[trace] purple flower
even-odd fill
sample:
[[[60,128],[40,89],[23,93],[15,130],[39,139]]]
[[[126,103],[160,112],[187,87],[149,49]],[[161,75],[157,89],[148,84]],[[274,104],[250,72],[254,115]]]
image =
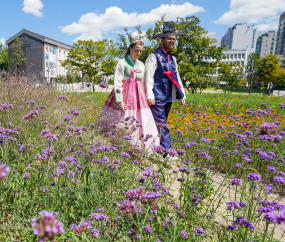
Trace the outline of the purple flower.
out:
[[[103,82],[102,82],[98,84],[100,85],[99,86],[102,88],[107,88],[107,84]]]
[[[108,221],[108,218],[106,214],[102,213],[93,213],[91,216],[91,218],[95,220],[99,220]]]
[[[231,180],[231,184],[234,185],[241,185],[241,180],[237,178],[235,178]]]
[[[91,236],[96,238],[97,237],[99,236],[100,232],[98,229],[94,228],[93,230],[92,228],[92,235]]]
[[[25,173],[23,176],[23,179],[27,179],[30,178],[31,175],[29,173]]]
[[[3,164],[1,164],[0,167],[0,182],[5,180],[7,177],[7,173],[9,173],[11,169],[9,168],[11,167],[6,166]]]
[[[227,229],[232,230],[232,231],[236,229],[237,228],[231,225],[228,225]]]
[[[167,153],[170,155],[168,156],[175,157],[177,156],[177,151],[174,149],[171,148],[167,149]]]
[[[176,209],[177,209],[181,206],[179,204],[175,204],[172,206]]]
[[[200,235],[204,236],[206,234],[204,230],[202,229],[204,228],[199,227],[197,229],[196,227],[195,234],[196,235]]]
[[[178,155],[183,156],[186,154],[185,150],[183,149],[178,149],[176,150]]]
[[[165,151],[164,146],[163,148],[160,144],[159,146],[155,146],[153,147],[154,151],[158,154],[162,154],[163,156],[165,153]]]
[[[152,228],[148,226],[144,226],[143,230],[149,233],[152,233]]]
[[[276,124],[272,123],[265,123],[259,126],[259,134],[262,135],[267,135],[276,133],[279,127]]]
[[[228,203],[227,201],[227,210],[241,209],[241,208],[240,204],[233,201],[229,201]]]
[[[71,224],[70,226],[70,230],[71,230],[76,234],[80,234],[82,232],[86,231],[86,232],[90,231],[92,227],[91,225],[91,221],[87,220],[84,220],[77,225]]]
[[[122,157],[130,158],[130,154],[123,152],[121,154]]]
[[[145,169],[146,170],[142,172],[142,175],[145,177],[152,176],[153,175],[153,171],[152,167],[148,167]]]
[[[185,231],[181,231],[180,234],[182,238],[188,239],[188,233]]]
[[[278,183],[281,184],[285,184],[285,177],[279,176],[275,176],[277,177],[274,177],[273,181]]]
[[[245,177],[253,181],[261,182],[262,181],[260,176],[258,174],[254,173],[250,173]]]
[[[48,193],[49,189],[48,187],[44,187],[43,190],[44,193]]]
[[[66,96],[62,95],[61,95],[57,98],[60,100],[62,100],[69,101],[69,100]]]
[[[55,218],[59,215],[56,213],[50,212],[45,210],[45,211],[38,213],[42,216],[41,217],[38,221],[35,217],[32,219],[32,227],[34,228],[33,233],[43,239],[42,240],[42,241],[55,240],[56,236],[65,232],[64,228],[60,221],[59,221]]]
[[[268,166],[267,169],[267,171],[276,172],[276,168],[273,166]]]
[[[68,115],[67,115],[63,117],[63,121],[70,121],[72,118],[72,116]]]
[[[133,202],[127,201],[122,201],[122,203],[121,204],[117,204],[119,208],[121,214],[122,213],[123,213],[127,215],[128,216],[129,216],[136,211],[136,204],[134,200]]]

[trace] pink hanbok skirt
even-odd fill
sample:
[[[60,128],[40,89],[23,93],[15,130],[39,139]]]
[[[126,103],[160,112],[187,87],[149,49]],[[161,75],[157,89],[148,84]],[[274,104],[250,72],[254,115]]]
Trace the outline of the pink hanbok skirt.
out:
[[[127,80],[123,80],[123,100],[126,105],[126,110],[124,113],[119,106],[117,102],[116,104],[115,93],[113,89],[106,101],[101,113],[99,117],[97,126],[100,131],[106,132],[110,131],[110,128],[114,122],[124,123],[128,117],[133,117],[142,125],[131,133],[131,143],[141,145],[144,143],[145,148],[149,154],[153,152],[153,145],[159,145],[160,141],[157,128],[153,116],[149,107],[144,89],[143,81],[140,79]],[[152,136],[145,142],[140,139],[141,135],[148,136]]]

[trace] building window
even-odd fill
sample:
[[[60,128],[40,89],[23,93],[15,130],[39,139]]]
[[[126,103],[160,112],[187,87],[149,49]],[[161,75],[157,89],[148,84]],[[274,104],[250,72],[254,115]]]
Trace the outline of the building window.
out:
[[[244,65],[244,61],[243,62],[242,60],[241,65]]]
[[[238,54],[238,59],[242,58],[241,57],[241,54]]]
[[[59,50],[59,59],[61,56],[61,50]]]
[[[270,53],[273,53],[273,51],[270,51]]]
[[[274,46],[274,42],[272,42],[271,46]]]
[[[229,59],[229,54],[227,54],[227,59]]]
[[[273,47],[271,47],[271,50],[273,50]]]
[[[233,54],[231,54],[230,57],[230,59],[233,59]]]
[[[234,58],[237,59],[237,54],[234,54]]]
[[[245,54],[243,52],[242,56],[243,60],[245,58]]]
[[[273,41],[276,39],[272,38],[272,42]]]

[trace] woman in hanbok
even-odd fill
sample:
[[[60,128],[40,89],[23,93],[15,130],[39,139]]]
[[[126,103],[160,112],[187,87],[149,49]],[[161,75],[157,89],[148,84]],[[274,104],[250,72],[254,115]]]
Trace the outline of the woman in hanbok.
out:
[[[145,148],[148,153],[152,153],[153,147],[154,145],[159,146],[159,137],[157,128],[152,114],[148,104],[144,88],[144,75],[145,69],[144,64],[140,61],[138,59],[142,52],[144,44],[142,40],[138,39],[133,39],[125,53],[124,58],[119,61],[115,69],[114,78],[114,88],[106,101],[98,120],[97,128],[105,133],[110,131],[112,127],[116,127],[121,124],[122,129],[128,121],[137,120],[138,123],[133,122],[136,126],[135,130],[129,134],[132,144],[144,145]]]

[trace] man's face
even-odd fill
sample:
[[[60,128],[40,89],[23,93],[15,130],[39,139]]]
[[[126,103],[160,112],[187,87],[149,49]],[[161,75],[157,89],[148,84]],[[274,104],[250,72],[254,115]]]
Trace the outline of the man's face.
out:
[[[165,50],[169,51],[174,47],[176,38],[175,36],[169,36],[163,39],[161,39],[161,41]]]

